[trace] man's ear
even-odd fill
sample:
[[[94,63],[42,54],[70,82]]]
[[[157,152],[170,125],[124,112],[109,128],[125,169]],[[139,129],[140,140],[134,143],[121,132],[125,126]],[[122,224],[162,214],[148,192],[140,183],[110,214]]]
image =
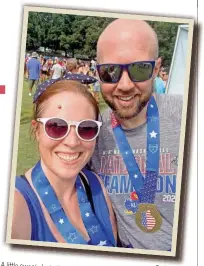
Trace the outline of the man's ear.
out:
[[[162,60],[160,56],[155,62],[155,66],[153,74],[153,78],[156,78],[158,75],[161,65],[161,62]]]

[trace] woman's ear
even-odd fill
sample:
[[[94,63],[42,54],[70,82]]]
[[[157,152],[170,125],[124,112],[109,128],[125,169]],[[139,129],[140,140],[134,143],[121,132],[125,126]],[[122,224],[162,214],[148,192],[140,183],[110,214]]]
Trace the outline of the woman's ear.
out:
[[[39,137],[38,124],[39,123],[35,120],[32,120],[31,122],[32,130],[34,134],[37,141],[38,141]]]

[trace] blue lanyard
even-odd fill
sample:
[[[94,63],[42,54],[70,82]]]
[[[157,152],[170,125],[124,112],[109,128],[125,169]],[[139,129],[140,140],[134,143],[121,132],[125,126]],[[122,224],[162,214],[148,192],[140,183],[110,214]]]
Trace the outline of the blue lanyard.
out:
[[[125,164],[134,189],[137,194],[140,203],[154,203],[156,188],[157,179],[159,171],[160,147],[160,135],[159,114],[157,105],[155,100],[153,95],[148,102],[147,111],[147,137],[146,160],[146,176],[143,176],[141,172],[134,156],[131,148],[127,140],[125,133],[120,124],[112,112],[111,119],[113,131],[114,135]]]
[[[44,173],[42,169],[40,160],[33,169],[32,172],[32,181],[34,186],[36,190],[47,210],[52,220],[59,231],[67,243],[78,244],[84,244],[104,246],[115,246],[115,243],[111,243],[107,236],[103,230],[98,219],[94,214],[79,176],[78,175],[75,183],[80,211],[83,222],[88,234],[90,238],[88,242],[84,239],[80,232],[71,224],[62,207],[52,187]]]

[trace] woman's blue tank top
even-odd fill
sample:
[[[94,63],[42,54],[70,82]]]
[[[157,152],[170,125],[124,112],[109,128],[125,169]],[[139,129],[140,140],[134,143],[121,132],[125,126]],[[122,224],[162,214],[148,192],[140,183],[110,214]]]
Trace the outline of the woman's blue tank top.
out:
[[[40,203],[35,193],[30,185],[26,179],[22,177],[17,176],[15,186],[18,191],[22,194],[28,206],[30,214],[31,220],[32,229],[31,234],[31,240],[37,241],[56,242],[57,241],[50,230],[45,219]],[[84,173],[88,181],[90,187],[93,203],[95,215],[97,216],[104,231],[112,243],[116,243],[115,242],[113,234],[112,227],[110,220],[109,210],[102,190],[101,185],[98,179],[93,172],[89,171],[90,170],[83,169],[83,173]]]

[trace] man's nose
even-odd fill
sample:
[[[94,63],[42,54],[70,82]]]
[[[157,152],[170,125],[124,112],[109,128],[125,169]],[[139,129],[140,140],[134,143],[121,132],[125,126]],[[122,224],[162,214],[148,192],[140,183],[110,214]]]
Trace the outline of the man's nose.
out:
[[[121,77],[117,85],[117,88],[120,90],[124,91],[128,91],[134,88],[135,86],[134,82],[131,80],[127,71],[128,70],[123,70]]]

